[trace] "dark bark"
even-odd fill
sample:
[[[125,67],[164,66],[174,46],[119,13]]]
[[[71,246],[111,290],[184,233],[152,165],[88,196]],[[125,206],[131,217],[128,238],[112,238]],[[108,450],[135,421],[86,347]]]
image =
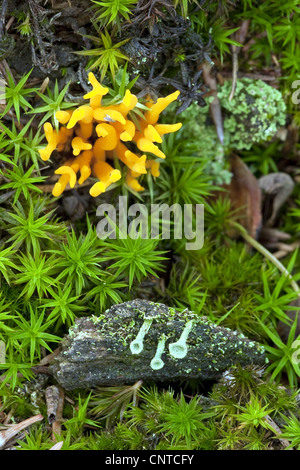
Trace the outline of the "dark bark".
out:
[[[218,379],[224,371],[236,364],[244,366],[251,364],[260,365],[265,363],[264,349],[261,345],[246,338],[237,332],[215,325],[205,317],[200,317],[192,312],[186,311],[180,313],[164,305],[144,300],[135,300],[112,307],[99,317],[91,317],[78,319],[62,342],[62,350],[49,367],[54,376],[64,389],[68,390],[91,387],[130,384],[139,380],[160,382],[192,379],[211,380]],[[186,325],[192,325],[186,341],[187,353],[183,358],[173,357],[169,350],[169,345],[178,341]],[[135,340],[144,321],[153,318],[151,326],[144,338],[142,351],[138,354],[133,354],[129,345]],[[160,359],[155,364],[151,363],[156,354],[158,342],[165,337],[165,347]],[[159,368],[153,369],[153,364]]]

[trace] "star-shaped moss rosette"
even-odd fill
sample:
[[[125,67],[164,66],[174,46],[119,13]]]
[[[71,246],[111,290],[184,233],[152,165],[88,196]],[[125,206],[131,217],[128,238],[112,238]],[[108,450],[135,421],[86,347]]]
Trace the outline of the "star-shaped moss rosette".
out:
[[[68,185],[73,188],[77,182],[80,186],[91,174],[99,179],[90,189],[91,196],[95,197],[101,194],[112,184],[121,179],[121,173],[119,169],[115,169],[107,160],[111,161],[116,157],[127,167],[126,180],[129,187],[136,191],[143,191],[144,189],[137,179],[149,170],[154,177],[159,177],[159,160],[166,157],[157,144],[161,143],[164,134],[175,132],[181,128],[182,124],[158,124],[158,120],[161,113],[170,103],[176,100],[180,92],[176,91],[166,97],[159,98],[155,104],[151,101],[146,103],[147,110],[143,110],[143,117],[136,117],[134,121],[130,119],[129,113],[133,110],[138,103],[138,98],[127,89],[121,104],[102,105],[102,98],[110,91],[98,82],[93,73],[89,73],[89,80],[93,88],[90,92],[84,95],[84,99],[89,100],[89,104],[79,106],[76,110],[60,110],[54,115],[61,125],[57,132],[48,121],[44,126],[45,135],[48,145],[39,151],[42,160],[47,161],[54,150],[60,152],[71,146],[72,156],[54,172],[61,175],[52,192],[54,196],[59,197]],[[126,146],[126,142],[133,142],[137,153],[133,152]],[[78,181],[77,172],[81,172]]]

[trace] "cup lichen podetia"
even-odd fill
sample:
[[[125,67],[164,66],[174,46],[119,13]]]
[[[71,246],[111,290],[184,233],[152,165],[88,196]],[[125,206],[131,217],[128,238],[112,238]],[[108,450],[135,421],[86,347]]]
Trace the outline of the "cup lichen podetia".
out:
[[[140,354],[140,353],[143,349],[143,341],[145,336],[149,330],[151,326],[153,319],[154,318],[145,318],[145,319],[141,327],[135,340],[131,342],[130,347],[132,354]]]
[[[164,353],[165,345],[167,338],[167,337],[164,333],[159,339],[155,355],[152,360],[150,364],[150,367],[154,370],[159,370],[164,367],[164,362],[161,358],[162,354]]]
[[[185,357],[187,353],[188,349],[186,343],[189,333],[190,333],[193,326],[193,320],[190,320],[186,325],[178,341],[169,345],[169,349],[170,353],[174,358],[181,359]]]

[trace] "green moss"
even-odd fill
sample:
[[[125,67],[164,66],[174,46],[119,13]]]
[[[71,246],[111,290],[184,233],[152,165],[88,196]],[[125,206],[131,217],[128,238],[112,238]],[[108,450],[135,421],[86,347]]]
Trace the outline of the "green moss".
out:
[[[288,318],[294,299],[288,283],[283,283],[281,275],[259,255],[249,251],[229,235],[232,221],[236,219],[229,200],[216,200],[207,197],[213,184],[229,184],[231,176],[226,154],[237,152],[256,177],[286,170],[297,182],[298,142],[294,142],[300,124],[299,106],[291,98],[300,96],[292,84],[300,77],[299,8],[295,2],[210,0],[199,10],[188,0],[173,0],[179,13],[185,9],[195,33],[202,35],[206,45],[210,34],[215,45],[214,56],[219,72],[231,70],[233,32],[248,18],[251,22],[245,43],[248,43],[246,57],[240,48],[239,73],[268,74],[276,80],[265,83],[259,80],[239,79],[233,100],[229,101],[232,82],[228,81],[218,88],[224,126],[224,146],[221,145],[208,107],[213,98],[205,98],[207,105],[202,108],[195,103],[178,116],[184,124],[178,135],[164,136],[166,159],[161,162],[161,175],[153,186],[144,177],[145,186],[149,183],[151,202],[206,203],[204,247],[198,251],[184,250],[185,240],[163,240],[156,246],[147,244],[140,268],[131,264],[123,271],[124,259],[130,259],[131,244],[124,245],[119,268],[114,267],[116,253],[122,242],[111,240],[100,248],[91,226],[96,224],[95,207],[88,208],[91,225],[80,217],[80,209],[74,218],[65,211],[70,196],[69,192],[58,203],[41,190],[46,169],[38,159],[41,133],[31,121],[21,129],[16,122],[27,123],[26,111],[34,112],[40,128],[45,121],[54,119],[54,109],[73,106],[63,100],[69,88],[60,80],[56,84],[50,76],[49,88],[43,93],[39,88],[42,80],[37,64],[31,76],[25,68],[31,64],[20,59],[20,69],[10,53],[10,38],[19,44],[18,34],[28,26],[29,11],[8,10],[4,16],[16,18],[17,28],[10,28],[1,42],[0,53],[6,57],[14,77],[4,67],[4,77],[7,82],[1,123],[4,132],[1,138],[0,280],[0,340],[5,343],[5,356],[0,364],[0,414],[11,425],[41,412],[45,419],[20,434],[15,448],[44,450],[53,446],[44,390],[53,379],[45,374],[28,374],[44,354],[42,344],[34,341],[35,333],[71,337],[87,347],[73,352],[80,365],[89,354],[93,360],[97,354],[97,338],[92,333],[82,332],[78,323],[73,323],[83,315],[89,317],[91,328],[107,335],[110,356],[120,351],[128,354],[129,360],[121,364],[116,376],[123,376],[131,362],[140,361],[145,354],[148,371],[155,378],[160,374],[150,367],[163,330],[168,338],[161,359],[164,363],[161,373],[173,365],[185,382],[177,381],[171,389],[152,392],[147,382],[144,395],[128,399],[129,390],[106,387],[99,392],[109,414],[114,406],[118,412],[115,420],[106,420],[106,430],[83,428],[86,409],[81,416],[78,412],[85,406],[79,398],[79,390],[69,392],[64,404],[61,440],[64,450],[193,449],[277,449],[285,438],[300,451],[299,373],[290,361],[292,350],[277,334],[278,321],[283,320],[291,339],[293,328]],[[130,355],[130,344],[136,338],[147,313],[141,308],[134,309],[136,316],[123,318],[118,309],[111,316],[107,307],[136,298],[153,299],[153,322],[144,340],[144,348],[141,355]],[[232,355],[233,363],[243,360],[243,339],[247,342],[247,355],[253,355],[255,361],[265,345],[269,366],[255,369],[243,366],[227,370],[210,394],[200,378],[208,368],[210,374],[223,371],[221,357]],[[299,212],[281,213],[278,228],[296,240],[300,231]],[[178,341],[187,322],[195,318],[194,326],[186,341],[187,355],[181,360],[170,355],[168,345]],[[114,85],[107,73],[105,84],[116,104],[131,76],[119,68]],[[169,251],[166,273],[155,285],[148,275],[161,260],[157,248]],[[283,433],[280,437],[266,427],[253,425],[257,413],[264,413],[264,407]],[[159,64],[152,61],[148,65],[142,49],[136,51],[140,72],[154,65],[153,81],[149,80],[148,86],[155,85]],[[33,270],[41,269],[45,259],[45,271],[49,281],[39,289],[40,277],[31,277],[24,286],[24,276],[32,264]],[[210,322],[199,318],[202,314],[219,327],[242,331],[245,336],[235,333],[231,350],[229,329],[215,333]],[[276,139],[276,130],[285,123],[285,114],[291,122],[287,139]],[[178,68],[191,73],[180,50],[173,49]],[[295,275],[299,271],[299,255],[294,264],[290,254],[282,261]],[[115,43],[119,42],[116,21],[109,22],[108,32]],[[300,200],[300,189],[296,183],[288,208]],[[72,73],[70,91],[80,94],[80,84]],[[58,68],[57,75],[69,77],[72,67]],[[89,188],[81,188],[78,201],[79,209]],[[113,202],[119,194],[118,187],[106,196]],[[175,120],[175,104],[168,114],[170,124]],[[185,394],[186,404],[175,392],[182,388]],[[38,21],[42,34],[49,21]],[[194,366],[197,349],[200,352],[201,363]],[[89,395],[90,389],[80,390],[81,399]],[[182,436],[182,417],[189,416]],[[67,359],[72,352],[71,347],[61,353]],[[103,425],[102,415],[90,412]],[[137,195],[129,194],[131,203],[137,202]],[[157,301],[171,306],[163,311]],[[53,34],[63,26],[52,24]],[[280,67],[273,66],[272,58],[277,57]],[[128,286],[129,266],[134,272]],[[109,424],[114,421],[123,421],[112,429]],[[37,45],[35,34],[30,39],[35,49]],[[183,310],[186,307],[196,313],[196,317]],[[269,84],[281,87],[283,95]],[[164,18],[153,26],[160,29]],[[25,95],[27,106],[18,99]],[[143,195],[149,203],[150,198],[146,190]],[[22,336],[28,346],[21,347]],[[135,87],[133,93],[146,91]],[[217,412],[212,418],[203,414]]]

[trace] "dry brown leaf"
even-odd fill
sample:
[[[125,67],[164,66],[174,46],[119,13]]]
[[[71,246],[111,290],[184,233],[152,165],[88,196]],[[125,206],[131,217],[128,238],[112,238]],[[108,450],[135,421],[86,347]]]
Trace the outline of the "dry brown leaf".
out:
[[[244,162],[236,155],[232,155],[230,158],[232,177],[231,184],[224,186],[228,191],[229,196],[231,203],[232,209],[236,211],[237,219],[236,221],[246,229],[250,236],[256,239],[261,226],[262,219],[261,210],[261,191],[258,182],[255,177]],[[235,236],[238,234],[234,232],[230,235]]]

